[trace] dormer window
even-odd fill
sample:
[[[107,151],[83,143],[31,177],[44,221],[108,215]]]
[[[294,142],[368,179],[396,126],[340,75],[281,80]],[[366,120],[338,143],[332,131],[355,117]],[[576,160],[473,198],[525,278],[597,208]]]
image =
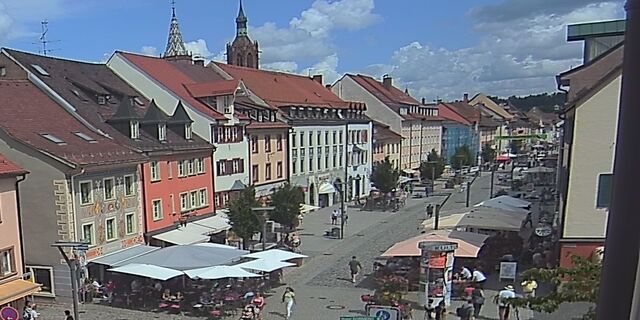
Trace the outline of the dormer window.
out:
[[[407,108],[400,108],[400,114],[403,115],[407,115],[407,110],[408,112]]]
[[[104,95],[98,95],[97,98],[97,103],[100,105],[105,105],[107,101],[107,97]]]
[[[131,139],[138,139],[139,137],[139,122],[137,121],[131,121],[130,124],[130,135]]]
[[[158,125],[158,137],[159,141],[166,141],[166,124],[162,123]]]
[[[232,97],[228,95],[227,95],[223,97],[223,102],[224,112],[225,114],[229,114],[232,113],[231,103],[232,99]]]
[[[192,124],[190,123],[186,124],[185,125],[185,139],[190,140],[192,139]]]

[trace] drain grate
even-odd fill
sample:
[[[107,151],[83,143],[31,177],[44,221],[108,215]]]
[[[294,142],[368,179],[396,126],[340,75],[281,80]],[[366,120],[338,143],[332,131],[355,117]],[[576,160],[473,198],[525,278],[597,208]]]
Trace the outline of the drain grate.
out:
[[[342,310],[346,308],[345,306],[339,305],[327,305],[326,308],[332,310]]]
[[[316,234],[312,233],[299,233],[300,236],[313,236]]]

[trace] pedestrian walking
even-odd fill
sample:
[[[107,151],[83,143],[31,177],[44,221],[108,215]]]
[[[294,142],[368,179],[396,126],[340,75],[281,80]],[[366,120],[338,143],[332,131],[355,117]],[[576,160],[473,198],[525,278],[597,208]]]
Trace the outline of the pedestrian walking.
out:
[[[472,279],[473,283],[481,287],[482,288],[485,281],[486,283],[486,277],[479,266],[475,268],[472,275]]]
[[[361,263],[357,260],[356,256],[352,256],[351,262],[350,260],[348,264],[350,270],[351,278],[352,283],[356,283],[356,278],[359,273],[362,269],[362,267]]]
[[[482,288],[478,286],[476,286],[473,291],[472,294],[472,301],[474,309],[474,317],[478,318],[480,314],[480,312],[485,302],[485,296],[484,292]]]
[[[346,225],[348,222],[349,217],[348,214],[345,213],[344,216],[344,224]]]
[[[71,314],[71,311],[70,310],[66,310],[64,311],[65,315],[65,320],[74,320],[74,318]]]
[[[431,219],[433,215],[433,206],[431,204],[427,204],[426,209],[425,207],[426,213],[426,215],[427,219]]]
[[[293,307],[293,305],[297,303],[296,302],[294,290],[290,287],[286,287],[285,291],[282,297],[282,302],[285,303],[286,309],[286,319],[290,319]]]
[[[526,225],[529,224],[531,228],[532,226],[533,228],[532,213],[530,210],[527,214],[526,218],[523,224],[524,227],[528,226]]]
[[[465,299],[465,303],[461,306],[456,309],[456,315],[462,320],[473,320],[474,318],[474,307],[471,299]]]
[[[507,285],[504,289],[499,292],[497,298],[498,310],[499,320],[508,320],[510,315],[510,299],[514,299],[516,297],[513,285]]]
[[[526,298],[534,298],[535,296],[535,292],[538,286],[537,282],[531,277],[526,278],[521,284],[523,291],[523,296]]]

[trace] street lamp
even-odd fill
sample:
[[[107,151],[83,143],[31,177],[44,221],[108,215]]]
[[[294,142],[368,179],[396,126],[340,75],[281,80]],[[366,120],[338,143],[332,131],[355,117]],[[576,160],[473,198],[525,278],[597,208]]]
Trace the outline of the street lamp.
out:
[[[74,315],[74,319],[79,319],[78,303],[78,282],[77,278],[78,262],[75,256],[70,259],[64,249],[71,249],[77,251],[84,251],[88,250],[88,243],[80,242],[72,242],[58,241],[50,246],[58,248],[58,249],[68,266],[70,271],[72,289],[73,309]]]
[[[339,183],[340,187],[341,195],[341,216],[340,214],[341,222],[340,235],[340,239],[344,239],[344,228],[345,224],[344,217],[346,208],[345,207],[345,202],[346,192],[347,182],[343,181]]]
[[[274,207],[268,207],[264,206],[266,207],[257,207],[251,208],[252,211],[257,212],[261,212],[262,214],[263,219],[262,234],[261,239],[262,237],[262,251],[266,250],[266,223],[268,219],[268,212],[272,212],[276,208]]]

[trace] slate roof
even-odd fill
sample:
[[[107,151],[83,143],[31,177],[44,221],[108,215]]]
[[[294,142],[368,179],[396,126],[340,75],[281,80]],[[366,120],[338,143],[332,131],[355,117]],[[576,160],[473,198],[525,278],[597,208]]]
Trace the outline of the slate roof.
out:
[[[419,106],[420,103],[409,95],[396,87],[392,86],[388,89],[383,85],[383,83],[369,76],[358,74],[357,75],[347,74],[347,76],[351,78],[362,87],[373,95],[383,103],[398,113],[400,113],[400,107],[405,106]],[[404,117],[409,120],[414,120],[415,116],[409,115]]]
[[[242,80],[252,92],[271,106],[277,108],[289,106],[298,106],[319,107],[339,109],[349,108],[349,103],[341,99],[337,96],[329,89],[311,78],[293,74],[242,67],[215,62],[213,67],[217,67],[225,73],[237,80]]]
[[[19,175],[28,173],[28,171],[15,164],[9,160],[1,154],[0,155],[0,176],[7,175]]]
[[[191,140],[186,140],[180,130],[167,130],[166,142],[159,142],[157,138],[141,129],[139,139],[133,140],[127,135],[120,132],[108,122],[115,120],[123,120],[130,116],[142,119],[149,109],[150,102],[103,64],[88,63],[44,56],[7,49],[3,49],[76,109],[77,113],[92,125],[104,132],[121,144],[143,151],[194,151],[214,148],[207,141],[194,134]],[[110,97],[105,104],[98,104],[95,90]],[[168,118],[160,109],[153,111],[153,118]],[[37,65],[44,69],[50,75],[44,77],[32,65]],[[136,101],[131,102],[134,96]],[[174,123],[185,123],[178,121]]]
[[[4,116],[0,117],[0,129],[13,139],[38,151],[56,160],[60,159],[72,166],[86,166],[144,162],[147,158],[141,154],[121,145],[116,141],[95,133],[90,130],[28,80],[0,80],[0,113]],[[47,134],[59,139],[59,143],[47,139],[43,134]],[[94,141],[88,141],[76,134],[78,131]]]

